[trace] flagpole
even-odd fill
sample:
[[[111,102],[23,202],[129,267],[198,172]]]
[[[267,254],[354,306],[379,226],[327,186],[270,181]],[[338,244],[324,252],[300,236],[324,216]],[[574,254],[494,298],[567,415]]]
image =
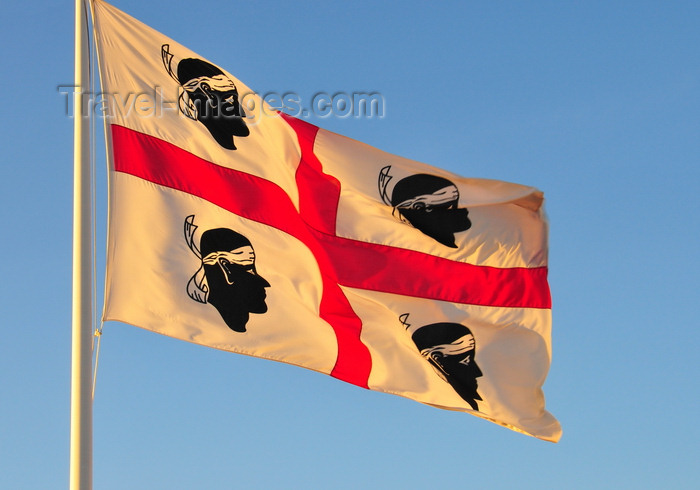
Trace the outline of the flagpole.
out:
[[[84,0],[75,0],[75,85],[73,114],[74,120],[74,161],[73,254],[71,395],[70,476],[70,490],[88,490],[92,488],[92,397],[91,388],[92,366],[92,277],[91,186],[90,148],[87,99],[83,95],[89,88],[88,31],[86,6]]]

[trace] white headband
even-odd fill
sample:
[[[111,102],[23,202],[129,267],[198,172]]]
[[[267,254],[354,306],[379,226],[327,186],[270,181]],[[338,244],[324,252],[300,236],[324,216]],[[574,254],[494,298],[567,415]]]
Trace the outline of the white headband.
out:
[[[210,77],[206,76],[198,77],[180,85],[188,92],[193,92],[202,86],[202,84],[206,84],[213,90],[224,92],[225,91],[236,90],[235,84],[227,77],[223,74]]]
[[[415,204],[422,203],[426,207],[432,207],[456,201],[459,197],[459,193],[455,185],[451,185],[438,190],[433,193],[420,195],[402,202],[395,206],[396,209],[417,209]]]
[[[246,266],[253,265],[255,261],[255,254],[253,248],[249,245],[245,245],[231,251],[223,251],[213,252],[202,258],[203,264],[209,265],[213,265],[217,264],[220,258],[227,260],[230,263],[242,266]]]
[[[421,350],[421,355],[428,357],[437,352],[444,356],[448,356],[459,355],[474,350],[475,346],[475,341],[472,334],[467,334],[452,343],[438,345]]]

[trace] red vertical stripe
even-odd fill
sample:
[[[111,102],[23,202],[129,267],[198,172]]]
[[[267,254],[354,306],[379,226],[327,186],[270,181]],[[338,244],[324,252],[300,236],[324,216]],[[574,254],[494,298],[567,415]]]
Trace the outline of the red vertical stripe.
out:
[[[340,190],[340,184],[336,178],[323,173],[322,165],[313,151],[314,142],[319,128],[301,120],[281,115],[295,131],[300,145],[301,155],[296,174],[296,180],[299,193],[299,207],[302,220],[307,223],[312,230],[317,230],[322,234],[335,235],[335,228]],[[347,298],[342,295],[323,295],[320,307],[320,316],[332,325],[342,325],[342,328],[335,328],[339,349],[338,359],[332,373],[335,377],[364,377],[365,387],[371,370],[371,357],[367,348],[361,341],[362,322],[353,310]],[[326,287],[338,286],[324,283],[324,292]]]
[[[312,228],[331,235],[335,235],[337,212],[340,193],[340,183],[336,178],[324,173],[320,162],[313,151],[316,136],[319,128],[303,121],[281,114],[281,115],[294,130],[297,134],[301,152],[301,158],[297,169],[296,178],[299,194],[299,204],[301,217]]]

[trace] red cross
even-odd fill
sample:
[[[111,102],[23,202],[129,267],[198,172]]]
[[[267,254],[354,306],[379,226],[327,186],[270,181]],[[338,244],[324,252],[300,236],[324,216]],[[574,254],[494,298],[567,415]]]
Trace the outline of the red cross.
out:
[[[277,228],[303,242],[315,256],[322,276],[323,292],[320,304],[320,317],[333,327],[338,343],[338,355],[331,376],[366,388],[371,368],[371,359],[368,349],[360,340],[362,324],[339,285],[350,287],[467,304],[508,307],[551,308],[546,268],[495,268],[461,263],[410,250],[352,240],[336,236],[335,225],[341,186],[337,179],[324,173],[322,165],[312,151],[318,128],[302,121],[284,116],[287,122],[296,133],[301,147],[301,156],[296,175],[299,197],[299,212],[294,206],[285,191],[276,184],[262,178],[214,164],[160,139],[117,125],[111,125],[115,171],[126,173],[154,183],[200,197],[239,216]]]

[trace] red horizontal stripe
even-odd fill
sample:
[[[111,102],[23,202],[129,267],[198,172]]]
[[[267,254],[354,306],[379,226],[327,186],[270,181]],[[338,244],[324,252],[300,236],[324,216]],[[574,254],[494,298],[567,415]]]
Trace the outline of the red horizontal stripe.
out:
[[[551,308],[551,300],[547,279],[547,268],[497,268],[458,262],[414,251],[324,235],[319,233],[317,237],[335,267],[341,285],[356,288],[466,304],[507,307]]]
[[[300,219],[297,211],[285,191],[270,181],[239,171],[216,165],[165,141],[121,126],[111,125],[114,153],[114,166],[116,171],[132,175],[148,181],[202,198],[216,205],[248,219],[272,226],[298,238],[308,231]]]

